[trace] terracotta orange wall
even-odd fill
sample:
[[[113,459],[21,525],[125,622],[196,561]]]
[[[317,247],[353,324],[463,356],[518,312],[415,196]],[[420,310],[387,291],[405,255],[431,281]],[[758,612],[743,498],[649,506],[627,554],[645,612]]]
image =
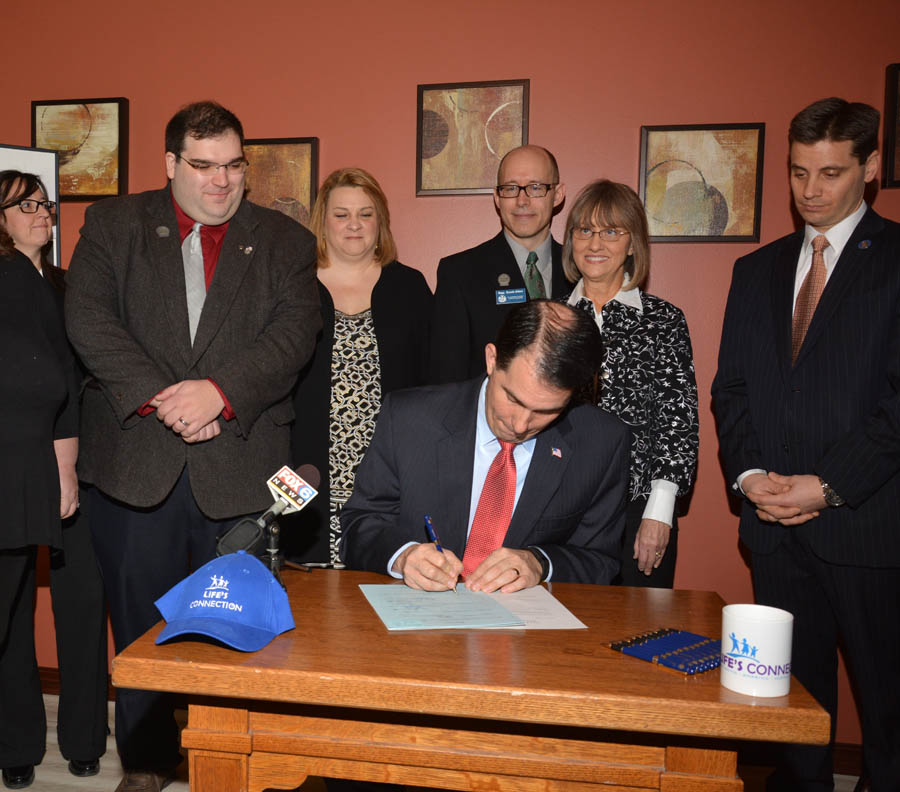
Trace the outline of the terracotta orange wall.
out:
[[[882,106],[885,64],[898,60],[896,0],[868,0],[863,11],[851,11],[846,1],[822,0],[813,6],[769,0],[746,3],[566,0],[556,2],[465,0],[442,4],[409,0],[302,2],[294,0],[129,3],[93,0],[78,5],[51,0],[39,4],[7,3],[3,13],[7,65],[1,73],[0,143],[29,144],[31,99],[127,96],[131,101],[130,189],[138,191],[163,185],[163,125],[179,105],[198,98],[215,98],[239,113],[249,137],[319,136],[321,176],[340,166],[359,164],[376,174],[387,193],[403,262],[421,269],[433,284],[438,258],[486,239],[499,228],[489,196],[415,198],[416,84],[528,77],[531,82],[530,139],[554,150],[571,195],[592,178],[604,176],[636,186],[641,124],[766,122],[762,242],[792,231],[786,175],[786,127],[794,112],[817,98],[836,94]],[[701,401],[701,455],[697,487],[681,533],[677,586],[719,591],[730,602],[751,599],[750,575],[737,547],[736,520],[728,507],[708,397],[733,259],[755,247],[747,244],[655,244],[651,290],[684,308],[692,333]],[[83,205],[68,203],[62,206],[63,260],[68,261],[83,218]],[[39,617],[40,663],[55,665],[51,620],[43,589]],[[858,742],[858,726],[845,683],[838,739]],[[874,203],[884,215],[900,219],[900,191],[884,191]],[[564,220],[558,216],[553,229],[559,236]]]

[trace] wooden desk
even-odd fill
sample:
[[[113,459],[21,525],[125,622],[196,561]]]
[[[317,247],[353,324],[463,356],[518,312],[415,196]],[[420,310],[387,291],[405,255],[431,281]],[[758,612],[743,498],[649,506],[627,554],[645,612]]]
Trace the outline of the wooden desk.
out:
[[[718,637],[723,602],[715,593],[555,584],[552,592],[590,628],[582,631],[460,631],[389,633],[358,590],[358,583],[389,582],[385,577],[366,573],[315,570],[311,573],[289,571],[284,575],[298,627],[249,655],[198,641],[154,645],[159,624],[113,660],[114,685],[189,694],[189,716],[181,741],[188,752],[191,789],[195,792],[260,792],[265,789],[294,789],[309,775],[497,792],[604,792],[645,790],[720,792],[742,789],[732,739],[757,739],[824,744],[829,736],[829,717],[795,680],[789,697],[755,700],[721,688],[717,671],[689,678],[607,649],[605,643],[644,631],[670,625]]]

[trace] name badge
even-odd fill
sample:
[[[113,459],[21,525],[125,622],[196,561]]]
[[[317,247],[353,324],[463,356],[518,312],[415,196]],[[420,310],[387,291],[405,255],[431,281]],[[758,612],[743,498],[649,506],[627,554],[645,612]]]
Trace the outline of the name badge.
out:
[[[516,303],[523,303],[527,301],[527,292],[525,288],[516,288],[512,289],[499,289],[495,291],[496,304],[500,305]]]

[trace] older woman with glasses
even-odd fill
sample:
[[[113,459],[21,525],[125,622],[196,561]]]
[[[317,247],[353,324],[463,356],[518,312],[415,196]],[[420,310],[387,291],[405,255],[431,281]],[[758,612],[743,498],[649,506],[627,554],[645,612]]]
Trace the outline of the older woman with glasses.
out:
[[[50,545],[50,583],[55,619],[60,676],[59,745],[73,775],[96,775],[106,742],[107,682],[106,620],[102,587],[86,521],[73,518],[79,501],[75,465],[78,449],[78,374],[65,335],[62,318],[62,277],[47,260],[56,208],[37,175],[8,170],[0,172],[0,497],[5,515],[0,527],[0,764],[4,786],[15,789],[29,786],[44,755],[46,724],[34,645],[35,565],[38,545]]]
[[[642,291],[649,274],[650,259],[648,225],[640,200],[630,187],[606,180],[598,180],[585,187],[577,196],[567,218],[563,256],[563,270],[575,287],[566,302],[592,314],[604,340],[604,364],[599,384],[597,404],[622,419],[632,430],[630,497],[621,557],[621,582],[626,585],[661,587],[673,586],[677,544],[676,499],[686,494],[692,486],[698,454],[697,393],[690,337],[683,313],[669,302]]]
[[[319,496],[302,512],[282,519],[282,545],[289,561],[339,566],[340,512],[352,490],[355,471],[369,445],[383,396],[393,390],[420,385],[426,382],[432,296],[422,273],[399,263],[385,194],[374,177],[360,168],[344,168],[331,173],[323,182],[312,212],[310,227],[317,238],[318,276],[323,325],[312,359],[301,372],[294,400],[296,416],[291,445],[295,463],[313,463],[322,475]]]

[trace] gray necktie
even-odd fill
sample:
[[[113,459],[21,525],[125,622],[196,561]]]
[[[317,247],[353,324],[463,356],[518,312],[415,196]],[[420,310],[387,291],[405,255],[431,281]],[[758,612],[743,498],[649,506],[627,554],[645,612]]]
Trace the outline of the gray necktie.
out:
[[[536,252],[532,251],[527,255],[524,277],[529,299],[538,299],[547,297],[543,278],[536,265],[538,258]]]
[[[206,284],[200,230],[203,224],[196,222],[193,227],[191,232],[185,239],[182,245],[182,249],[189,323],[190,339],[193,344],[206,296]]]

